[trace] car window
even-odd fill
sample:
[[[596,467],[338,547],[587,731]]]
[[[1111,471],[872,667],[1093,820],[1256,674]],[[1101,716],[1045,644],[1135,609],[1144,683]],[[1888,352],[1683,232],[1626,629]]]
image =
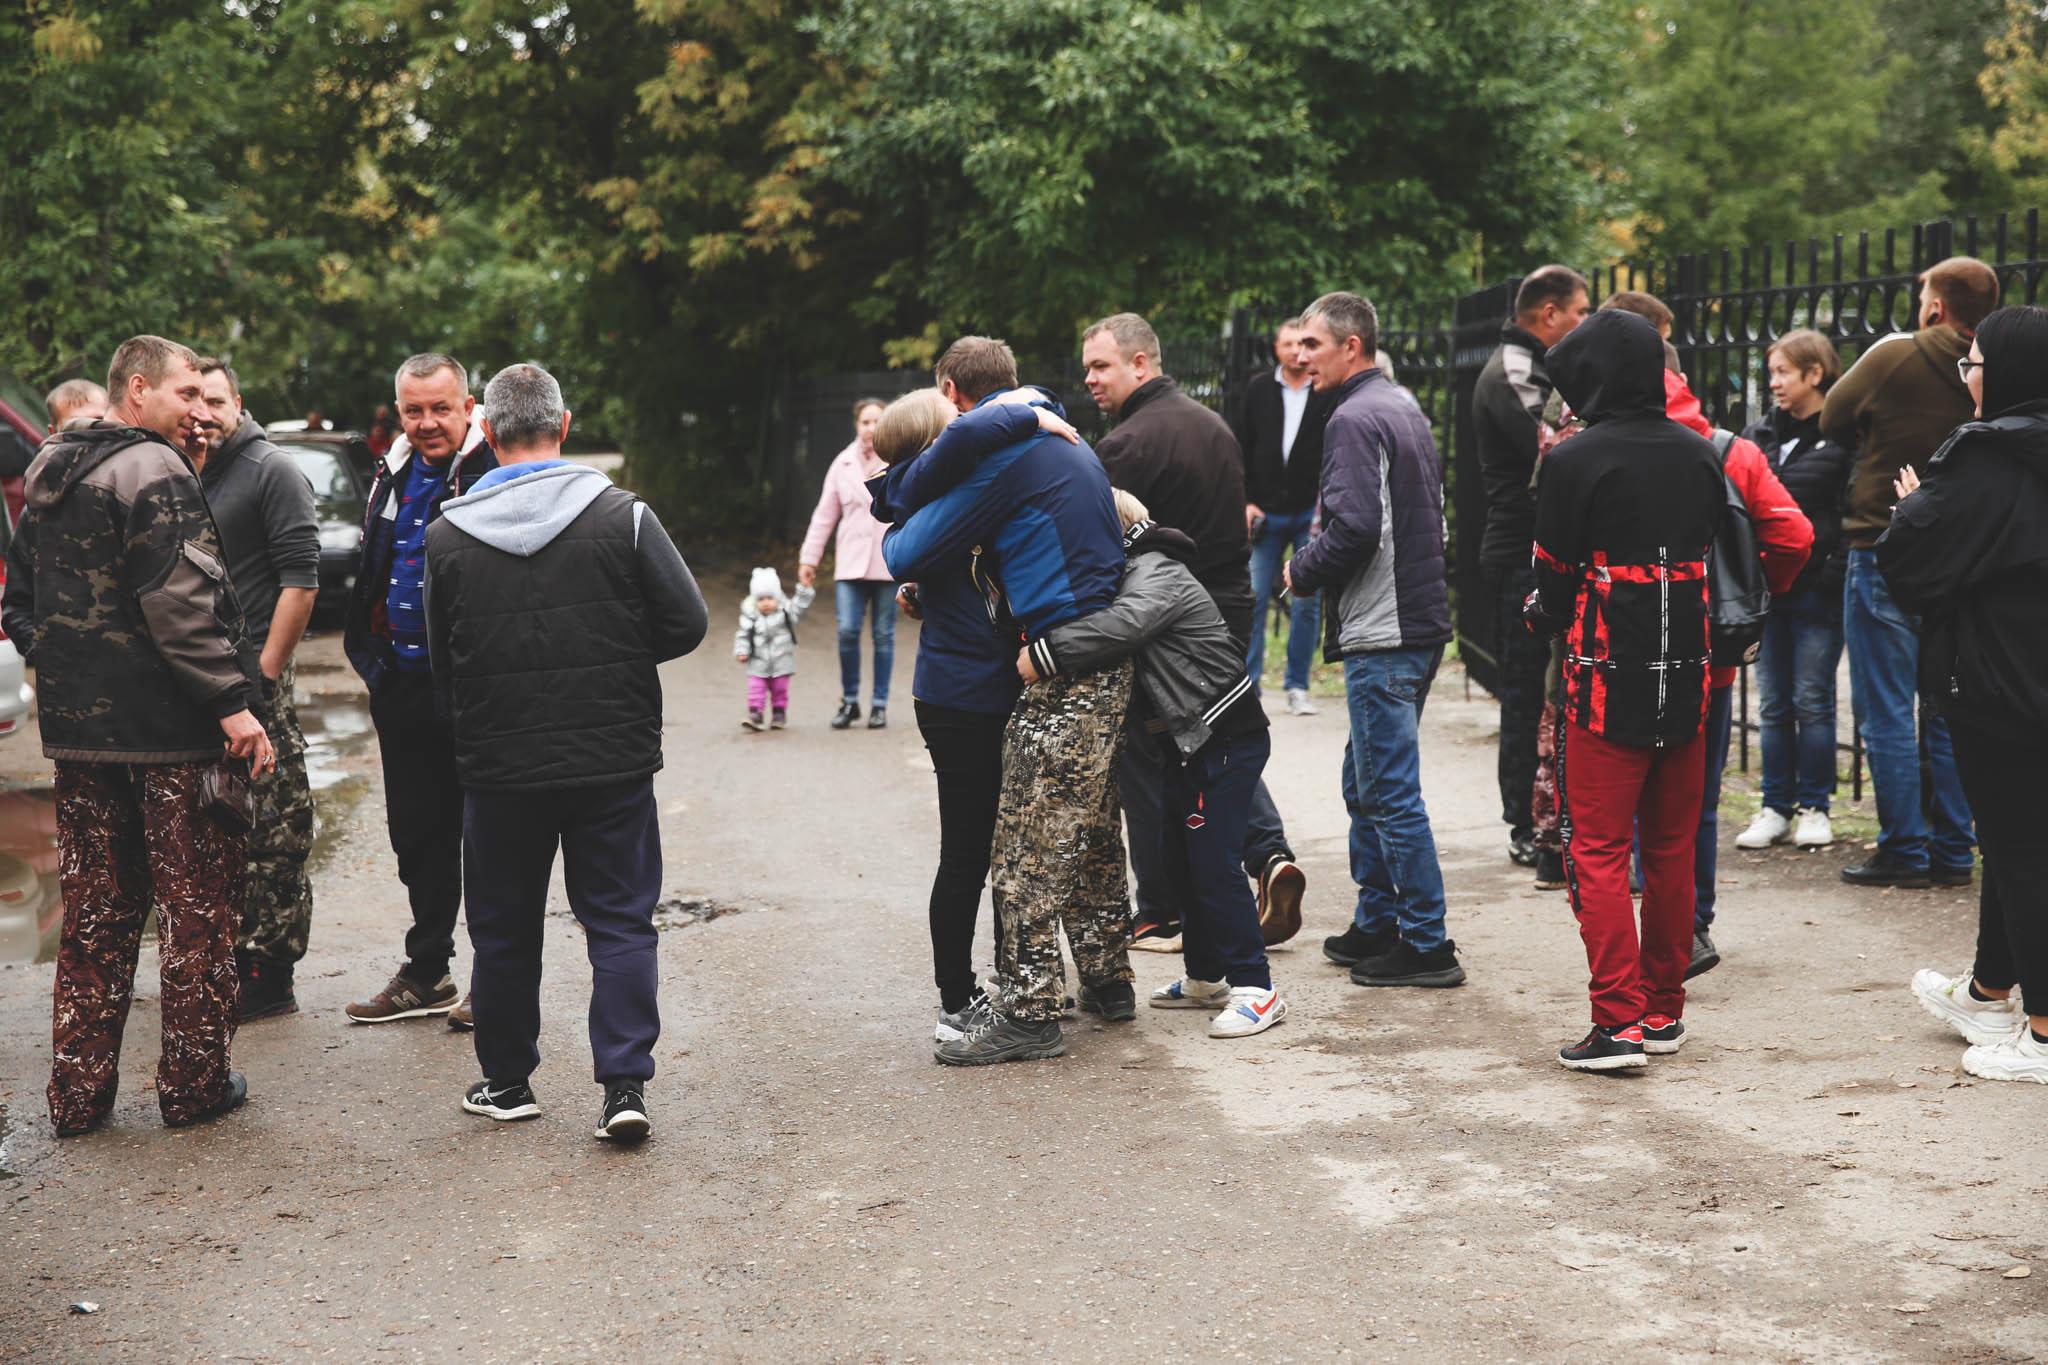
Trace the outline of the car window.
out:
[[[363,497],[354,474],[343,456],[332,448],[307,446],[286,446],[286,450],[313,487],[318,511],[323,518],[353,520],[362,514]]]

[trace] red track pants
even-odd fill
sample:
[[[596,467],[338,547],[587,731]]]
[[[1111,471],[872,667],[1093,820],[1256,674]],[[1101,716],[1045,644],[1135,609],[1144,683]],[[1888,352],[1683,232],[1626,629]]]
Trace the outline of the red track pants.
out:
[[[1587,952],[1593,1021],[1604,1026],[1630,1025],[1650,1013],[1682,1017],[1694,915],[1694,848],[1702,802],[1704,745],[1701,733],[1677,747],[1645,748],[1613,743],[1576,724],[1560,720],[1557,756],[1561,832],[1570,896]],[[1632,837],[1640,839],[1644,879],[1640,941],[1628,882]]]

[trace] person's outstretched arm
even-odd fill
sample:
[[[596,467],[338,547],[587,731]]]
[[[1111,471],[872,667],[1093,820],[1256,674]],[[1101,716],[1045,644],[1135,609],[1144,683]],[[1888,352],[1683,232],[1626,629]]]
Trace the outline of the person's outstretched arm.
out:
[[[978,407],[951,422],[925,451],[893,468],[886,482],[888,515],[885,519],[879,499],[874,512],[878,519],[899,522],[961,483],[985,457],[1038,433],[1042,429],[1035,405],[997,402]]]
[[[1177,575],[1169,568],[1135,565],[1128,572],[1112,605],[1057,627],[1032,642],[1027,651],[1039,677],[1090,671],[1138,653],[1148,643],[1168,631],[1186,614],[1191,601],[1181,589],[1185,568]],[[1206,591],[1188,575],[1184,578],[1207,600]]]

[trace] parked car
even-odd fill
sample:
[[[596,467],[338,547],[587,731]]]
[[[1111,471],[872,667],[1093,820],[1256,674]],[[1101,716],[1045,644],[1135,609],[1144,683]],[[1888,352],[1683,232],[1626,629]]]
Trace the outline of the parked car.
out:
[[[0,366],[0,489],[10,518],[18,519],[24,506],[24,473],[47,432],[48,414],[39,395],[11,371]]]
[[[329,445],[342,450],[366,489],[372,480],[377,461],[364,434],[353,430],[331,430],[307,431],[303,419],[291,419],[274,423],[264,423],[266,433],[274,442],[314,445]]]
[[[344,441],[313,434],[288,434],[276,442],[308,479],[313,488],[320,543],[319,589],[315,607],[316,615],[331,615],[344,610],[363,560],[363,526],[368,484],[359,474]]]

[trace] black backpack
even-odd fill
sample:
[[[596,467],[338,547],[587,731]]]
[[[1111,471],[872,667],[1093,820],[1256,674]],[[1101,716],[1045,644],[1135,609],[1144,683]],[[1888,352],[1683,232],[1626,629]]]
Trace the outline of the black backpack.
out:
[[[1711,436],[1722,466],[1727,511],[1707,555],[1708,606],[1712,665],[1726,667],[1743,666],[1756,660],[1770,606],[1770,595],[1765,579],[1754,525],[1743,495],[1726,473],[1725,462],[1736,435],[1718,427]]]

